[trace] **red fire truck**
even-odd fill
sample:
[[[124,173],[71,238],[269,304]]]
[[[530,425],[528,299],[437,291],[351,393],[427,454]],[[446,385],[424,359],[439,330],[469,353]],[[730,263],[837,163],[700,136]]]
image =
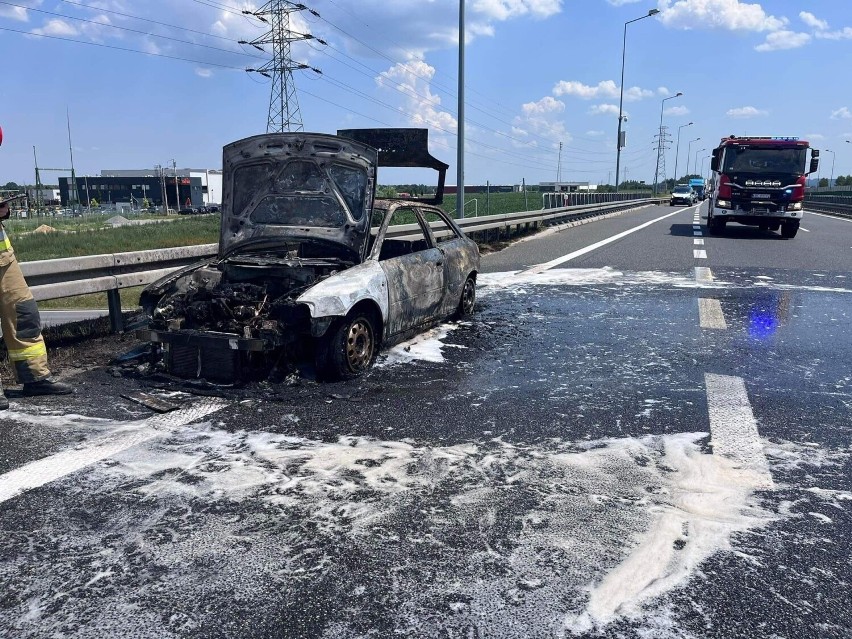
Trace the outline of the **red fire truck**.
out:
[[[808,172],[806,166],[809,142],[792,137],[730,137],[722,139],[720,145],[713,151],[711,165],[714,176],[708,215],[708,230],[710,234],[717,234],[724,229],[727,222],[731,221],[746,225],[757,226],[762,230],[780,230],[783,238],[793,238],[797,233],[803,213],[806,181],[807,176],[817,171],[819,151],[811,148]]]

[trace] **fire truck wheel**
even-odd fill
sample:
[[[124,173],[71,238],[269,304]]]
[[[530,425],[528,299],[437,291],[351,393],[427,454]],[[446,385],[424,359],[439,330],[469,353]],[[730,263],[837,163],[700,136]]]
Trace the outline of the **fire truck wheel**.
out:
[[[791,239],[795,237],[798,231],[799,227],[799,223],[784,223],[781,227],[781,233],[782,237],[787,239]]]

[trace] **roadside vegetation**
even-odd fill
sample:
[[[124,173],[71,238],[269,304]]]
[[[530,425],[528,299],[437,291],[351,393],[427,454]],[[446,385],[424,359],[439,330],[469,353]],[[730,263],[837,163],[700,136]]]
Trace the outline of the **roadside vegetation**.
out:
[[[62,229],[68,232],[28,233],[18,225],[22,222],[17,220],[5,223],[19,261],[30,261],[175,247],[218,242],[219,216],[199,216],[183,218],[166,223],[111,228],[100,225],[96,228],[81,227],[70,229]],[[41,219],[40,223],[56,227],[50,222]]]

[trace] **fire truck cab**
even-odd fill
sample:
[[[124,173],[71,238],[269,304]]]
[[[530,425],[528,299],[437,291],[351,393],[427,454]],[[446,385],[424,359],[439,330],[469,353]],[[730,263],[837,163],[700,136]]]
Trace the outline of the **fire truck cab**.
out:
[[[711,165],[714,176],[708,214],[708,229],[711,234],[719,234],[728,222],[756,226],[763,230],[780,230],[783,238],[793,238],[797,233],[804,211],[804,201],[807,176],[817,171],[819,151],[811,148],[809,165],[806,170],[809,142],[793,137],[730,137],[722,139],[719,146],[713,150]]]

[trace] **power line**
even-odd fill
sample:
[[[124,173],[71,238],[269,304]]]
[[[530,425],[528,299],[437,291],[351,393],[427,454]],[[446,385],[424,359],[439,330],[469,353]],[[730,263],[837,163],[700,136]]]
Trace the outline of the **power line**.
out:
[[[192,46],[205,48],[237,55],[242,55],[257,58],[263,57],[256,54],[233,50],[197,43],[182,39],[148,32],[112,24],[105,23],[87,19],[49,11],[29,7],[1,0],[0,4],[20,8],[26,9],[30,11],[95,25],[102,27],[115,29],[176,42]]]
[[[235,43],[239,43],[236,39],[192,29],[185,26],[162,22],[136,15],[124,13],[114,10],[108,9],[86,4],[72,0],[60,0],[61,2],[83,8],[88,9],[102,13],[106,13],[132,19],[138,20],[187,32],[201,35],[212,38],[219,39]]]
[[[0,30],[31,36],[51,39],[99,47],[157,57],[187,62],[226,69],[244,71],[243,67],[237,67],[213,62],[191,59],[178,56],[139,50],[100,43],[81,40],[59,36],[45,34],[41,34],[9,28],[10,27],[0,26]]]

